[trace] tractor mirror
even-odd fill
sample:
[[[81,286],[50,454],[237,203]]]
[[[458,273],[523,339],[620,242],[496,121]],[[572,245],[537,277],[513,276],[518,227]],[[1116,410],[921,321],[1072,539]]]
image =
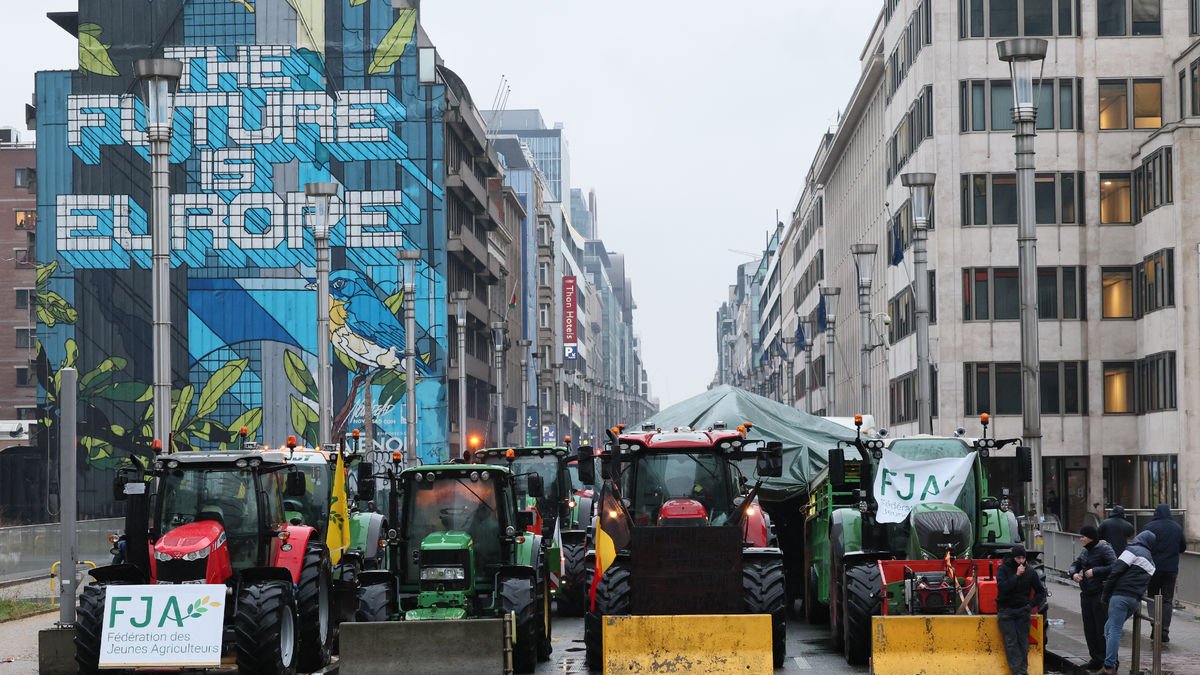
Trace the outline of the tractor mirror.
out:
[[[525,531],[535,523],[535,516],[532,510],[521,510],[516,513],[516,523],[518,530]]]
[[[845,475],[844,452],[842,447],[833,448],[828,451],[828,469],[831,482],[835,485],[841,485],[845,483]]]
[[[595,480],[594,452],[592,447],[588,445],[582,445],[577,450],[577,469],[580,482],[585,485],[589,486],[594,484]]]
[[[766,477],[777,478],[782,476],[783,462],[782,443],[777,441],[769,441],[765,447],[760,447],[756,453],[756,472],[759,477]]]
[[[535,473],[533,473],[527,476],[528,495],[538,500],[544,496],[544,480],[542,476]]]
[[[601,476],[603,480],[609,480],[613,478],[615,472],[614,469],[615,458],[611,451],[601,455],[600,461],[601,469]]]
[[[113,497],[115,501],[124,501],[126,498],[124,490],[125,485],[128,481],[128,478],[120,473],[119,473],[114,477],[113,484]]]
[[[299,471],[292,471],[287,474],[285,488],[285,497],[303,497],[306,493],[307,488],[304,474]]]
[[[374,499],[376,490],[373,466],[371,462],[362,461],[358,464],[356,478],[356,498],[360,501],[368,501]]]

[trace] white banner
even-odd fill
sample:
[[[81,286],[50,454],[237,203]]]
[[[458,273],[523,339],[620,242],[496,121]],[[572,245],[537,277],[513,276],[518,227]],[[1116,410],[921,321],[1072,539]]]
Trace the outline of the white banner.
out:
[[[926,460],[909,460],[885,449],[874,480],[873,492],[878,506],[877,521],[883,523],[903,522],[916,505],[924,503],[955,503],[970,473],[977,453],[971,452],[967,457]]]
[[[101,668],[145,666],[181,667],[220,667],[222,637],[226,598],[226,585],[182,584],[177,585],[110,585],[107,589],[99,664]]]

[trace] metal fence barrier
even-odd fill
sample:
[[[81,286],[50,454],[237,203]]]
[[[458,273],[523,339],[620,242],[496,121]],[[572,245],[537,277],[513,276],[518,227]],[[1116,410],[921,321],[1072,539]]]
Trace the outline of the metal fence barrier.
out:
[[[61,528],[59,522],[37,525],[0,527],[0,583],[48,575],[50,568],[60,559]],[[78,557],[82,560],[92,560],[104,565],[111,559],[111,545],[107,536],[123,528],[125,519],[119,518],[78,521],[76,529],[78,538]]]
[[[1068,569],[1082,548],[1077,533],[1043,530],[1044,552],[1042,559],[1047,569],[1065,574]],[[1186,551],[1180,556],[1180,568],[1176,585],[1175,600],[1191,605],[1200,606],[1200,552]]]

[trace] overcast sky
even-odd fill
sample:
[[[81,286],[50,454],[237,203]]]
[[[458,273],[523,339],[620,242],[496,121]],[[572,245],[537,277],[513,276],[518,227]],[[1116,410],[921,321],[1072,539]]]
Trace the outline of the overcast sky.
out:
[[[643,339],[643,355],[654,392],[665,406],[701,392],[712,378],[716,364],[715,313],[734,278],[735,266],[752,258],[729,250],[760,253],[778,211],[786,222],[819,139],[846,102],[859,74],[858,57],[881,4],[878,0],[826,3],[800,0],[492,0],[424,0],[423,22],[446,64],[465,80],[478,106],[488,107],[503,76],[510,86],[507,108],[540,108],[548,124],[563,123],[570,145],[572,187],[597,189],[600,235],[611,249],[625,253],[636,302],[635,329]],[[75,68],[76,41],[45,18],[45,12],[76,9],[76,0],[39,0],[7,3],[0,27],[0,125],[24,129],[24,104],[31,100],[35,70]]]

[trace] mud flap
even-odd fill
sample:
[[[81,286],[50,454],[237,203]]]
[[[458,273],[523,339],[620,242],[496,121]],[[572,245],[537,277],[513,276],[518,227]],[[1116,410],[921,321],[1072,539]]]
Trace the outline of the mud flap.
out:
[[[911,675],[941,673],[1008,673],[1003,642],[996,615],[961,616],[957,615],[913,615],[909,616],[876,616],[872,618],[872,673],[879,675]],[[1029,675],[1041,675],[1044,671],[1044,642],[1043,615],[1033,615],[1031,619],[1028,671]]]

